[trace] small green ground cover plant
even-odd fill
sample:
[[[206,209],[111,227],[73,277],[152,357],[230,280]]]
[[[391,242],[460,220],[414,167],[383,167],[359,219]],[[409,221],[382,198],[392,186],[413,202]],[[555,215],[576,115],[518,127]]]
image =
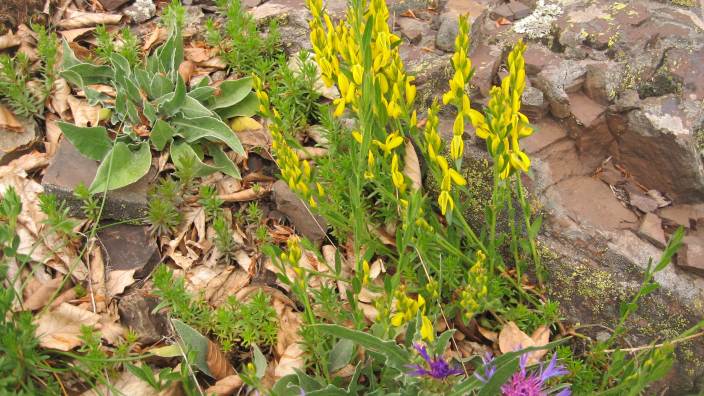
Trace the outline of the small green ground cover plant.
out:
[[[100,55],[107,58],[107,64],[94,64],[77,59],[68,45],[64,41],[63,77],[72,84],[84,90],[91,105],[100,105],[104,110],[107,126],[97,125],[83,127],[63,122],[58,124],[65,136],[86,157],[100,162],[96,176],[88,190],[93,193],[117,189],[132,184],[144,176],[151,168],[152,150],[161,151],[167,150],[177,170],[193,164],[194,177],[204,176],[219,171],[236,178],[240,177],[238,168],[224,150],[225,146],[239,155],[245,154],[240,141],[224,120],[240,116],[250,116],[256,111],[257,101],[251,90],[251,77],[224,81],[216,87],[210,86],[207,77],[188,89],[177,69],[183,60],[183,41],[178,23],[173,23],[167,41],[144,62],[126,58],[125,53],[112,50],[105,43]],[[114,99],[89,87],[95,83],[109,84],[115,88],[116,95]],[[212,160],[204,163],[206,154]]]
[[[48,30],[43,26],[38,24],[32,24],[31,28],[36,36],[38,61],[36,64],[30,60],[29,56],[23,52],[18,52],[13,56],[6,54],[0,54],[0,101],[8,105],[15,115],[26,117],[43,114],[45,102],[52,90],[56,76],[57,53],[59,45],[59,41],[55,33]]]

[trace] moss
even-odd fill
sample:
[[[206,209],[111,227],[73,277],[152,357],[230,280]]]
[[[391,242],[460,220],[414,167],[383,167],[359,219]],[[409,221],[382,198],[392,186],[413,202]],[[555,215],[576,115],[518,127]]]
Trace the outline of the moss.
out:
[[[696,0],[671,0],[672,4],[683,7],[687,7],[688,8],[693,7],[697,5]]]

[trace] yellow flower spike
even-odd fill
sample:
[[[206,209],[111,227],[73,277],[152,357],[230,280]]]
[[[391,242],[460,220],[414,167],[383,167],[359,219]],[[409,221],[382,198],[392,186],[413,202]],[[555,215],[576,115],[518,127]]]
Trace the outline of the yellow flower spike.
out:
[[[414,102],[416,94],[416,86],[412,84],[411,84],[414,79],[413,77],[409,77],[406,81],[405,94],[406,99],[406,103],[410,105]]]
[[[451,179],[455,184],[459,186],[463,186],[467,183],[465,178],[459,174],[456,170],[452,169],[449,169],[448,173]]]
[[[430,342],[434,341],[435,335],[435,331],[432,323],[428,317],[423,314],[421,318],[422,323],[420,331],[421,337],[426,340]]]
[[[353,131],[352,134],[352,136],[356,142],[357,141],[360,144],[362,144],[363,140],[363,138],[362,134],[358,131]]]
[[[403,173],[399,172],[398,163],[399,162],[397,154],[394,154],[392,158],[391,169],[392,182],[396,188],[402,192],[405,191],[405,177]]]
[[[386,137],[385,143],[383,143],[375,139],[373,143],[380,147],[386,156],[394,149],[402,145],[403,143],[403,137],[400,136],[398,132],[394,132]]]
[[[361,86],[362,82],[363,74],[364,70],[362,66],[359,64],[355,64],[351,69],[353,76],[354,82],[356,85]]]
[[[391,319],[391,324],[395,327],[400,327],[404,322],[404,314],[402,313],[398,312],[394,314]]]
[[[463,154],[464,146],[464,142],[461,136],[456,135],[451,139],[450,150],[450,155],[453,160],[458,160],[456,159],[462,158]]]
[[[456,136],[461,136],[464,132],[464,118],[462,114],[458,113],[453,124],[453,134]]]
[[[368,153],[368,167],[371,168],[375,166],[375,159],[371,150],[369,150]]]
[[[310,163],[309,165],[308,161],[302,161],[303,173],[303,174],[306,178],[310,178],[311,172]]]
[[[335,111],[333,112],[334,116],[339,117],[344,113],[345,109],[345,101],[344,99],[338,98],[333,101],[336,105]]]
[[[362,282],[363,286],[367,286],[370,276],[370,268],[369,264],[367,260],[364,260],[362,264],[362,269],[363,275]]]
[[[419,294],[417,298],[418,309],[422,308],[425,304],[425,300],[422,295]]]
[[[413,127],[416,127],[417,125],[417,113],[414,109],[411,115],[410,125]]]
[[[448,207],[452,210],[454,209],[454,202],[448,191],[441,191],[440,196],[439,194],[438,202],[440,206],[442,215],[446,215],[446,214]]]
[[[319,196],[321,197],[325,196],[325,191],[322,185],[318,182],[316,182],[316,186],[318,193]]]

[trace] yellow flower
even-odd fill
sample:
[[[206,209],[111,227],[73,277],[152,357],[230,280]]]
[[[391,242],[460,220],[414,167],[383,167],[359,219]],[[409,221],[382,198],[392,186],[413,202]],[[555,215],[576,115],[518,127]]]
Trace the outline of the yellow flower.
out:
[[[392,180],[395,187],[402,192],[404,192],[406,187],[405,180],[405,176],[399,171],[398,162],[398,157],[395,153],[392,158],[391,169],[392,175]]]
[[[421,337],[426,340],[432,342],[435,336],[435,331],[432,323],[428,317],[422,314],[421,319],[422,323],[420,331]]]
[[[355,64],[351,69],[353,75],[354,83],[358,85],[359,86],[361,86],[364,71],[363,67],[359,64]]]
[[[394,132],[394,133],[387,135],[384,144],[378,140],[373,140],[373,143],[379,147],[383,151],[386,156],[393,150],[403,144],[403,137],[400,136],[398,132]]]
[[[352,137],[360,144],[362,144],[363,140],[362,134],[358,131],[353,131],[352,133]]]
[[[454,202],[448,191],[444,190],[440,193],[438,200],[441,209],[441,213],[444,215],[446,214],[448,207],[452,210],[454,209]]]
[[[364,260],[362,264],[362,268],[363,274],[362,282],[363,286],[367,286],[370,276],[370,268],[369,264],[367,260]]]
[[[415,98],[416,92],[416,86],[410,83],[414,80],[414,77],[408,77],[406,81],[405,93],[406,99],[406,103],[411,106]]]
[[[461,136],[456,135],[452,138],[450,146],[450,155],[453,160],[456,160],[462,157],[463,153],[464,146],[464,142]]]

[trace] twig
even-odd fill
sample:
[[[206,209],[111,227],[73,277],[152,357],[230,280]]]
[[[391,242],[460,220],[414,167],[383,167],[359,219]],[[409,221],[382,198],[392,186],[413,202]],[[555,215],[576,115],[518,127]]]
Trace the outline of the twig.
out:
[[[612,353],[618,351],[626,352],[631,353],[649,349],[654,348],[658,348],[662,347],[666,345],[673,345],[699,337],[704,336],[704,332],[701,332],[685,337],[673,340],[669,342],[652,345],[645,345],[637,347],[622,349],[608,349],[603,351],[607,353]]]

